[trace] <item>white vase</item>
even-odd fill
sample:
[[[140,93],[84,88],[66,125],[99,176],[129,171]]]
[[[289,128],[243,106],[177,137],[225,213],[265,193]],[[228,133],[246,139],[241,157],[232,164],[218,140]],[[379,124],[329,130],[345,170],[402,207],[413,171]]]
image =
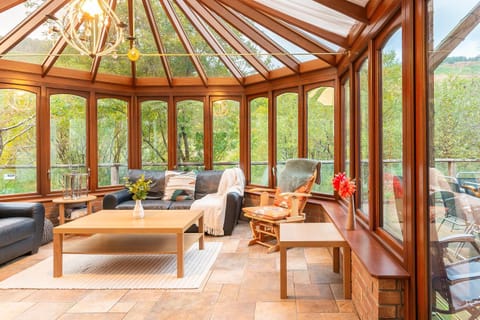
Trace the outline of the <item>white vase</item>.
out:
[[[136,200],[134,209],[133,210],[133,217],[137,219],[143,219],[144,217],[144,209],[142,205],[141,200]]]

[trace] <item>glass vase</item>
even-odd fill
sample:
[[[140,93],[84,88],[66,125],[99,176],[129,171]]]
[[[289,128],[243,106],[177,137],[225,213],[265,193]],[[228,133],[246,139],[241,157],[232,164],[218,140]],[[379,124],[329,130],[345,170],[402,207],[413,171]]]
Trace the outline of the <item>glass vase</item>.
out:
[[[133,218],[138,219],[143,219],[144,217],[144,209],[142,205],[141,200],[136,200],[135,202],[135,206],[133,210]]]

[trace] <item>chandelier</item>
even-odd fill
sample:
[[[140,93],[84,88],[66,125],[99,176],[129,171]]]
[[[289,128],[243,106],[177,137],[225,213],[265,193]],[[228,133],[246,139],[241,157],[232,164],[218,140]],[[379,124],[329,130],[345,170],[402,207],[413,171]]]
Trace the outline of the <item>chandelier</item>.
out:
[[[124,30],[127,26],[117,16],[109,5],[103,0],[73,0],[65,8],[65,13],[61,19],[50,15],[48,17],[56,22],[56,26],[52,30],[60,33],[67,43],[82,54],[92,57],[104,56],[109,54],[116,55],[118,46],[124,41]]]

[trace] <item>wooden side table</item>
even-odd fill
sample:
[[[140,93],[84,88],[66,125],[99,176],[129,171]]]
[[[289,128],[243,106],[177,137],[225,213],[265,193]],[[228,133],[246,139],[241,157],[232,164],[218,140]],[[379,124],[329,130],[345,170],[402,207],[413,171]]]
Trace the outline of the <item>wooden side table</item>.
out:
[[[297,222],[304,222],[305,218],[303,214],[291,217],[284,217],[288,212],[287,210],[282,216],[281,212],[278,212],[278,217],[272,217],[264,214],[262,210],[269,210],[269,206],[264,207],[250,207],[244,208],[244,216],[250,219],[250,226],[253,238],[248,245],[259,244],[268,248],[267,252],[271,253],[279,250],[280,226],[281,224]],[[267,242],[272,240],[272,242]]]
[[[339,248],[343,247],[343,277],[344,295],[346,299],[351,299],[351,250],[348,244],[336,228],[333,223],[305,223],[303,224],[284,224],[280,225],[280,239],[279,243],[280,251],[280,297],[283,299],[287,298],[287,249],[295,247],[333,247],[333,271],[339,273]]]
[[[59,205],[59,224],[64,224],[65,222],[65,204],[69,204],[86,203],[87,205],[87,214],[91,214],[92,212],[92,201],[96,199],[96,196],[92,195],[88,195],[85,197],[83,197],[75,199],[65,199],[62,197],[56,198],[51,201]]]

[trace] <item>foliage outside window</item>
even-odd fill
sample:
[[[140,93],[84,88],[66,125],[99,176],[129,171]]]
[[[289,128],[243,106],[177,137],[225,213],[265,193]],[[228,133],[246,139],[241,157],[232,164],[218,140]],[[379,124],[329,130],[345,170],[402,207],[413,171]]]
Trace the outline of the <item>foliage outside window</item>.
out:
[[[360,163],[358,176],[360,180],[357,184],[359,200],[360,200],[359,207],[364,214],[368,216],[369,212],[369,179],[369,106],[368,81],[368,58],[362,64],[358,71],[358,96],[359,106],[358,110],[359,114],[360,124],[359,130],[360,130],[359,142],[360,146]]]
[[[308,124],[308,130],[307,134],[308,138],[308,158],[318,160],[322,162],[321,175],[321,185],[314,184],[312,191],[328,194],[333,194],[333,190],[330,182],[334,174],[334,109],[334,89],[331,87],[318,87],[307,92]]]
[[[140,104],[141,108],[142,151],[142,168],[152,170],[164,170],[167,168],[168,158],[168,106],[167,102],[159,100],[148,100],[150,101],[145,101]]]
[[[350,82],[348,78],[343,84],[342,87],[343,114],[343,120],[342,118],[343,126],[343,131],[344,143],[343,147],[344,151],[344,157],[343,170],[346,174],[347,177],[351,177],[350,170],[350,153],[351,143],[350,134],[351,130],[350,126],[351,116],[350,110],[351,106],[350,97]]]
[[[203,110],[203,102],[194,100],[185,100],[177,103],[177,165],[183,170],[202,170],[204,167],[204,129],[203,125],[204,121]]]
[[[214,169],[222,170],[226,168],[239,167],[240,153],[239,127],[240,103],[234,100],[220,100],[214,102],[212,107],[213,109],[213,163]]]
[[[282,171],[285,163],[288,159],[297,158],[298,156],[298,93],[284,93],[276,97],[276,155],[276,165],[277,173]]]
[[[380,112],[382,120],[381,127],[381,140],[382,178],[383,180],[381,193],[383,202],[383,206],[381,220],[381,227],[399,241],[403,241],[403,193],[403,137],[402,120],[403,116],[402,105],[402,55],[401,57],[402,30],[399,29],[391,35],[381,51],[381,101]]]
[[[98,186],[105,186],[121,184],[121,177],[126,176],[128,168],[128,120],[127,111],[128,103],[122,100],[111,98],[103,98],[97,100],[97,109],[98,151],[97,155],[98,159]]]
[[[0,89],[0,101],[2,108],[2,115],[0,118],[0,194],[4,195],[24,193],[31,193],[37,191],[37,166],[36,159],[37,145],[36,122],[36,94],[22,90],[16,89]]]
[[[58,191],[63,189],[63,174],[73,171],[86,172],[86,99],[82,97],[69,94],[56,94],[50,96],[50,191]]]
[[[478,227],[480,212],[480,145],[479,141],[480,121],[480,76],[478,71],[480,67],[480,28],[477,21],[471,24],[474,13],[478,8],[478,0],[468,0],[457,2],[452,7],[446,0],[429,0],[427,5],[429,9],[426,24],[433,27],[426,40],[432,46],[427,48],[428,87],[428,144],[429,186],[428,213],[424,217],[426,224],[429,228],[429,275],[430,307],[432,319],[472,319],[476,317],[466,310],[478,303],[478,289],[474,289],[477,278],[472,276],[479,253],[466,241],[454,243],[444,250],[440,250],[440,241],[460,236],[467,239],[466,233],[478,244]],[[450,273],[445,269],[455,263],[460,272],[454,281],[447,281],[441,273]],[[456,41],[460,33],[462,41]],[[451,291],[453,296],[448,295]]]
[[[268,99],[265,97],[259,97],[250,101],[249,109],[250,117],[250,182],[251,184],[267,186],[268,184],[268,179],[269,175],[268,168],[268,154],[269,150],[268,135]]]

